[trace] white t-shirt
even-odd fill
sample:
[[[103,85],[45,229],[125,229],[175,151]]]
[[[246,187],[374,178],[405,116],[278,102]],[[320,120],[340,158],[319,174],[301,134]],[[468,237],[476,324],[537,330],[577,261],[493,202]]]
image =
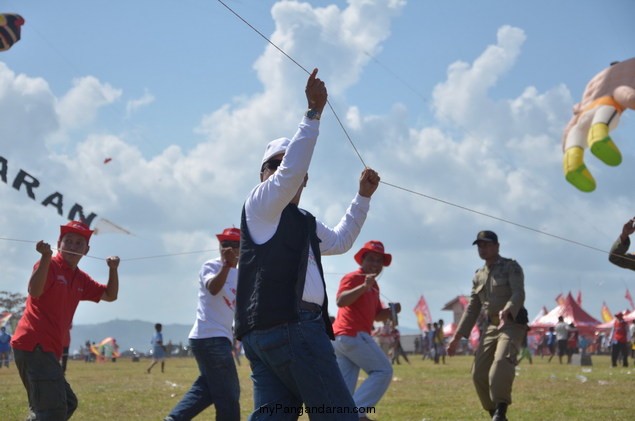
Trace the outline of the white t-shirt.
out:
[[[568,338],[568,334],[569,328],[567,324],[563,322],[558,322],[555,326],[556,339],[559,340],[565,340]]]
[[[197,310],[196,319],[189,335],[190,339],[204,339],[214,337],[227,337],[231,342],[233,338],[232,326],[235,308],[237,280],[237,274],[238,272],[236,268],[230,268],[224,285],[220,292],[214,296],[206,289],[206,283],[222,270],[222,262],[220,258],[216,258],[205,262],[200,270],[199,277],[198,305]]]

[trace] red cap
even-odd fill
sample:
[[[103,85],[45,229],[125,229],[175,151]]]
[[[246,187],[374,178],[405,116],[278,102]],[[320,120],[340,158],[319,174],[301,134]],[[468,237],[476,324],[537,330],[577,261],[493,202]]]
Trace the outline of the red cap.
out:
[[[71,221],[65,225],[60,226],[60,235],[59,239],[61,240],[66,234],[71,233],[75,233],[80,235],[84,237],[88,243],[92,234],[93,234],[93,230],[89,230],[89,226],[79,221]]]
[[[621,312],[619,312],[614,315],[617,318],[621,318],[623,317],[623,313]]]
[[[384,266],[389,266],[391,262],[392,258],[391,254],[384,253],[384,247],[382,243],[378,241],[370,241],[365,243],[363,247],[356,253],[354,257],[356,262],[360,265],[362,264],[363,256],[368,252],[372,251],[383,255],[384,259]]]
[[[222,234],[218,234],[216,235],[218,239],[220,242],[225,241],[240,241],[240,229],[234,227],[232,228],[227,228],[223,230]]]

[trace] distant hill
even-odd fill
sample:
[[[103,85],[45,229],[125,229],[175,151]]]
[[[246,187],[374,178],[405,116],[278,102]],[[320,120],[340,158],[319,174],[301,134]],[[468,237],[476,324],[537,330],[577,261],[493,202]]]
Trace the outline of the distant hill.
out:
[[[106,338],[111,337],[115,338],[118,344],[120,353],[134,347],[138,352],[147,353],[151,348],[150,341],[155,331],[154,327],[154,323],[137,320],[122,320],[117,319],[103,323],[84,325],[73,325],[71,332],[71,340],[70,353],[78,352],[81,346],[88,340],[97,343]],[[162,330],[164,341],[166,345],[171,341],[174,345],[182,344],[187,346],[188,340],[188,336],[192,326],[191,324],[163,324]]]
[[[122,320],[117,319],[103,323],[85,325],[75,324],[71,331],[71,344],[70,349],[71,353],[79,352],[80,346],[83,346],[86,340],[97,343],[106,338],[111,337],[115,338],[118,344],[120,353],[133,347],[138,352],[147,354],[151,348],[150,341],[154,333],[154,323],[137,320]],[[175,346],[179,344],[188,345],[188,338],[192,325],[190,324],[163,324],[163,338],[166,345],[171,341]],[[418,329],[402,326],[398,326],[402,336],[420,333]]]

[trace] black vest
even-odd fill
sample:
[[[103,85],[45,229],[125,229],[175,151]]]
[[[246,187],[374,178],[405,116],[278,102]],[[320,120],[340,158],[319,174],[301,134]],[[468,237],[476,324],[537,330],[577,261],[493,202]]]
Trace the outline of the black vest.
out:
[[[245,334],[253,330],[261,330],[291,322],[297,321],[305,283],[309,250],[311,245],[322,279],[324,279],[315,219],[311,214],[300,212],[295,204],[289,204],[282,212],[278,228],[271,239],[260,245],[253,242],[247,226],[244,206],[241,218],[241,236],[235,318],[235,335],[239,340]],[[327,311],[328,303],[325,288],[325,297],[322,309],[326,332],[330,338],[335,339]]]

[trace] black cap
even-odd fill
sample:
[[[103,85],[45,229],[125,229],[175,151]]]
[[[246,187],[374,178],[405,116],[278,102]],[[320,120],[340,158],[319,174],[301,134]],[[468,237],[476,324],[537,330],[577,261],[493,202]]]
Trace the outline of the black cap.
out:
[[[482,231],[478,233],[476,240],[471,244],[475,245],[478,241],[484,241],[489,242],[498,243],[498,238],[496,234],[492,231]]]

